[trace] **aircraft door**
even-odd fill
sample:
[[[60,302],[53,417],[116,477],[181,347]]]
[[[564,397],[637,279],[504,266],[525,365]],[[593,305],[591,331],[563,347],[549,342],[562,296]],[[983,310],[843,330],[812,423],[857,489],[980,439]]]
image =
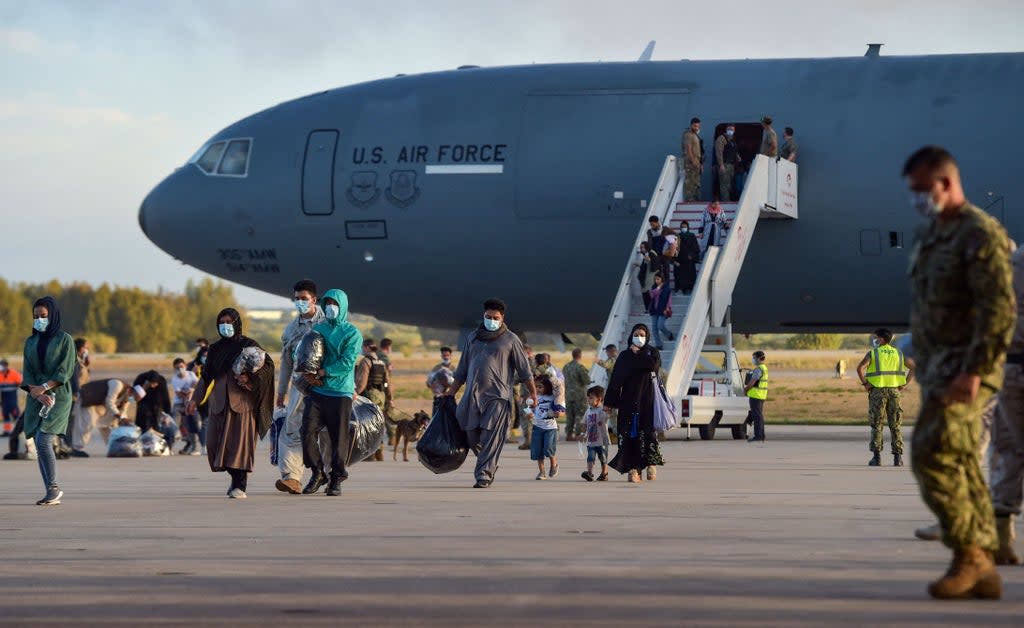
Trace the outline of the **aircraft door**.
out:
[[[302,175],[302,202],[303,212],[308,215],[331,215],[334,210],[334,167],[339,134],[338,130],[317,130],[310,133],[307,140]]]

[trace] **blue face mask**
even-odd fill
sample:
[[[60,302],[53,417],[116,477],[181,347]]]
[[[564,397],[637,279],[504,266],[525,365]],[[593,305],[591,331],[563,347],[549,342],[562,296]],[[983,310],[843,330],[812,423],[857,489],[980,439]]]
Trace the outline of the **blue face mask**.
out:
[[[484,326],[487,331],[494,332],[500,329],[502,323],[497,320],[486,318],[483,320]]]
[[[299,314],[304,315],[310,311],[311,307],[311,303],[305,299],[294,300],[294,304]]]
[[[220,335],[225,338],[229,338],[233,337],[235,333],[234,326],[229,323],[222,323],[218,325],[218,330]]]
[[[324,311],[326,319],[332,320],[337,319],[340,314],[340,307],[337,305],[331,304],[324,307]]]
[[[48,318],[39,318],[34,320],[33,325],[33,329],[41,333],[45,332],[48,328],[49,322]]]

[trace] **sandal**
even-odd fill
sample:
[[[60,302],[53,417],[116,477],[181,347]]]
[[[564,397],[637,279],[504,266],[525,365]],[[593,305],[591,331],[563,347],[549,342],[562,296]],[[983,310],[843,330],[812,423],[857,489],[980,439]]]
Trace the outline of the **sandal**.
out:
[[[654,466],[649,466],[646,471],[647,475],[647,480],[652,481],[656,480],[656,470]]]
[[[629,477],[628,481],[631,483],[641,483],[641,478],[639,473],[635,470],[631,470],[629,473]]]

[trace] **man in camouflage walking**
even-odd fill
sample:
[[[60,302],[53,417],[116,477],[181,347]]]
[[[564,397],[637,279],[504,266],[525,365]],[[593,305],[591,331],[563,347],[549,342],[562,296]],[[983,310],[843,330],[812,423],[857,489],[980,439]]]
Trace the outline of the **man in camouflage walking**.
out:
[[[880,328],[873,333],[872,348],[865,356],[857,367],[857,373],[862,384],[868,392],[869,402],[869,421],[871,429],[871,440],[868,447],[874,454],[868,466],[880,466],[883,447],[883,417],[887,422],[890,432],[892,453],[894,457],[894,466],[903,466],[904,444],[902,434],[902,410],[900,402],[900,392],[913,378],[913,361],[905,357],[897,347],[891,345],[893,334],[888,329]]]
[[[931,145],[913,153],[902,170],[910,189],[912,206],[927,218],[927,224],[920,228],[910,262],[911,298],[911,324],[922,404],[912,437],[912,467],[924,501],[941,523],[943,543],[953,550],[953,560],[945,575],[928,585],[932,598],[1000,598],[1002,586],[992,555],[999,547],[992,501],[981,471],[977,447],[983,407],[1001,386],[1006,353],[1017,317],[1010,263],[1010,240],[997,221],[966,200],[955,159],[944,149]]]
[[[582,365],[582,350],[577,348],[572,351],[572,361],[564,366],[563,373],[565,378],[566,396],[566,406],[567,410],[565,427],[566,435],[566,440],[571,441],[581,434],[582,422],[587,409],[587,390],[590,384],[590,376],[588,370]]]

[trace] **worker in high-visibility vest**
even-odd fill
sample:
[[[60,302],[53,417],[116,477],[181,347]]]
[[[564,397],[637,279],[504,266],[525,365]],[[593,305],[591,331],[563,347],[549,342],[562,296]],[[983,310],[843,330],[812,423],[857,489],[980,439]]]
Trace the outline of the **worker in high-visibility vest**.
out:
[[[747,442],[765,442],[764,421],[764,404],[768,395],[769,377],[766,362],[766,354],[762,351],[757,351],[752,354],[754,367],[748,374],[744,386],[744,391],[749,399],[750,409],[746,423],[753,423],[754,433]]]
[[[894,457],[894,466],[903,466],[904,443],[901,431],[902,411],[900,400],[900,392],[913,378],[914,363],[897,348],[891,345],[893,334],[889,329],[879,328],[874,333],[872,340],[872,348],[864,357],[857,367],[858,376],[862,384],[868,392],[869,400],[869,421],[871,428],[871,438],[869,447],[873,454],[868,466],[880,466],[883,447],[883,416],[887,422],[890,432],[892,453]]]

